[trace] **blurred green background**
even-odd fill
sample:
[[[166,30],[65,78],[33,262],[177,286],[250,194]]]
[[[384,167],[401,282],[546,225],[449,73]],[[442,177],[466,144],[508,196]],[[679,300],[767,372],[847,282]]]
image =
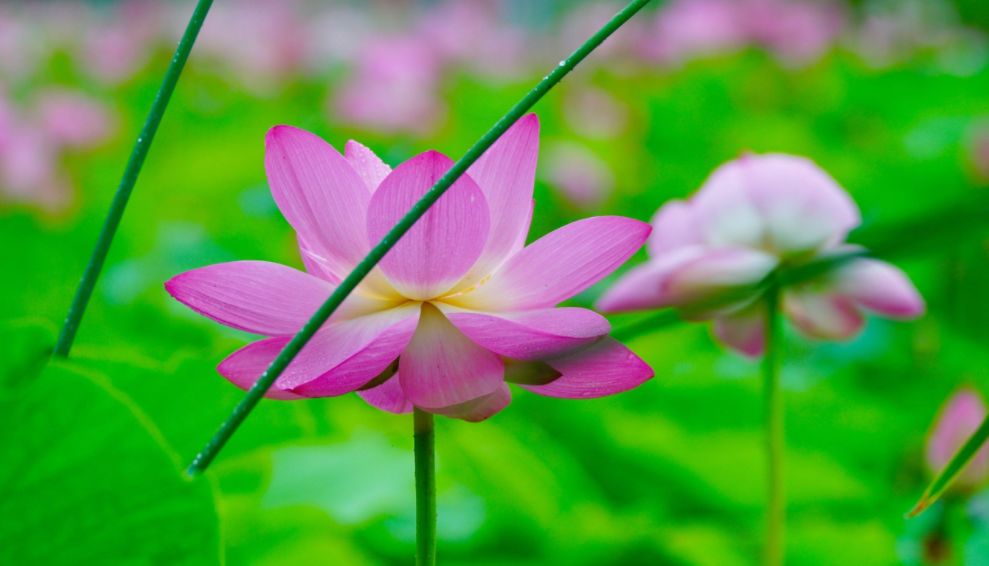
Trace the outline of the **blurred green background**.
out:
[[[377,412],[355,396],[293,402],[263,401],[203,479],[190,482],[179,473],[243,394],[214,371],[219,360],[251,338],[189,313],[165,294],[162,281],[186,269],[233,259],[263,259],[301,267],[293,234],[269,197],[263,170],[263,135],[281,122],[316,131],[337,147],[355,137],[394,164],[430,147],[456,158],[545,72],[617,9],[617,4],[593,2],[389,2],[321,4],[217,1],[164,119],[80,331],[71,361],[43,364],[191,3],[44,2],[0,4],[0,298],[3,365],[0,404],[0,562],[11,564],[412,564],[414,538],[411,417]],[[532,239],[584,215],[619,214],[647,220],[666,199],[692,194],[715,167],[747,150],[805,154],[831,173],[859,202],[866,226],[880,228],[982,194],[989,182],[989,11],[981,1],[806,3],[778,0],[768,14],[804,9],[780,32],[763,19],[742,35],[716,30],[718,3],[678,2],[648,8],[535,108],[543,127]],[[704,324],[680,323],[640,334],[627,343],[655,369],[657,379],[627,394],[590,401],[558,401],[518,391],[509,408],[483,424],[438,420],[439,556],[441,564],[741,565],[758,563],[762,525],[761,397],[757,365],[716,345]],[[787,423],[788,565],[989,564],[989,493],[959,494],[913,522],[902,518],[932,475],[924,460],[925,437],[942,403],[959,384],[989,387],[987,235],[971,232],[926,246],[936,233],[915,233],[896,259],[928,300],[929,314],[909,325],[875,319],[849,344],[813,344],[788,331],[783,377]],[[85,120],[39,106],[49,92],[85,97],[91,135],[59,133],[57,125]],[[573,300],[588,306],[609,280]],[[699,9],[699,28],[673,10]],[[643,317],[613,317],[616,329]],[[808,47],[809,34],[830,30]],[[661,34],[679,31],[679,44]]]

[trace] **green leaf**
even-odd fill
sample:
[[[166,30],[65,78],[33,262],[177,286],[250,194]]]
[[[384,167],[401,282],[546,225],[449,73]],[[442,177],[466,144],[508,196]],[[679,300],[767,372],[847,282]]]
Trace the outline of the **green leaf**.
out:
[[[43,369],[51,354],[54,342],[55,330],[45,319],[17,319],[0,321],[0,358],[5,360],[0,371],[0,393],[11,390],[37,376]]]
[[[978,428],[962,447],[951,459],[947,465],[930,484],[912,510],[908,513],[907,517],[914,517],[918,515],[939,499],[951,484],[954,479],[965,467],[971,459],[981,448],[989,438],[989,416],[987,416]]]
[[[110,387],[102,376],[81,372],[68,363],[54,362],[35,380],[0,400],[4,424],[0,433],[0,458],[5,463],[0,472],[0,517],[0,564],[188,563],[205,564],[220,563],[218,521],[212,487],[207,481],[191,482],[180,475],[177,458],[164,444],[158,431],[127,397]]]

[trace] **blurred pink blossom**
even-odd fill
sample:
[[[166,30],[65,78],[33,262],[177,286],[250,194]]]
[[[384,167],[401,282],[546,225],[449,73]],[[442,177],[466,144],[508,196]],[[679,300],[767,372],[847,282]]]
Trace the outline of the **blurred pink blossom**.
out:
[[[926,454],[927,463],[932,473],[936,474],[943,470],[950,460],[976,430],[986,417],[986,407],[982,397],[975,389],[963,388],[955,392],[944,404],[929,435]],[[989,446],[983,446],[969,462],[966,467],[959,475],[954,485],[962,489],[972,489],[981,486],[989,476]]]
[[[628,110],[626,106],[607,90],[591,86],[582,86],[571,91],[566,95],[564,106],[564,116],[569,126],[575,131],[586,137],[595,138],[613,138],[623,133],[628,124]]]
[[[505,408],[511,399],[508,381],[541,395],[565,398],[590,398],[618,393],[636,387],[652,377],[652,370],[625,346],[608,337],[609,321],[589,309],[555,307],[612,272],[641,246],[651,229],[647,224],[623,217],[594,217],[569,224],[526,246],[538,147],[538,120],[532,114],[521,119],[477,161],[402,239],[312,339],[276,381],[268,396],[281,399],[336,396],[355,391],[376,408],[400,414],[414,408],[471,421],[483,420]],[[289,340],[364,255],[452,165],[452,161],[435,150],[416,156],[392,170],[364,145],[348,141],[344,156],[313,133],[278,125],[267,134],[266,166],[274,199],[298,236],[306,272],[269,262],[243,261],[212,265],[178,275],[166,283],[168,293],[192,309],[223,324],[267,336],[229,355],[217,369],[238,387],[250,387]]]
[[[49,89],[37,93],[36,112],[38,120],[36,127],[40,128],[51,140],[54,144],[72,147],[85,147],[104,141],[109,135],[114,127],[113,118],[108,110],[100,102],[79,93],[63,89]]]
[[[82,60],[82,64],[89,74],[107,83],[116,84],[129,79],[142,69],[149,60],[159,42],[172,41],[171,13],[167,4],[146,0],[128,0],[116,6],[110,15],[97,18],[89,25],[84,28],[79,54]]]
[[[477,1],[446,0],[422,15],[418,33],[435,51],[437,56],[449,64],[466,68],[481,75],[501,78],[517,76],[524,67],[530,54],[526,50],[526,31],[507,25],[498,19],[497,3]]]
[[[380,37],[364,49],[356,63],[356,68],[331,101],[331,114],[343,122],[386,131],[429,132],[446,114],[439,97],[440,60],[428,45],[414,36]]]
[[[675,307],[694,319],[715,319],[715,334],[729,346],[751,357],[762,354],[766,311],[760,296],[759,284],[779,266],[793,266],[842,249],[846,234],[861,222],[857,206],[831,177],[808,159],[782,154],[748,155],[719,167],[690,201],[672,201],[663,206],[653,219],[654,231],[648,244],[651,261],[628,272],[602,298],[597,306],[604,312]],[[924,302],[904,273],[890,264],[872,259],[854,259],[815,279],[787,287],[783,292],[782,309],[799,330],[808,337],[822,339],[847,339],[857,334],[864,324],[863,309],[900,320],[918,317],[924,310]]]
[[[559,142],[547,149],[545,176],[547,183],[568,201],[580,209],[591,209],[601,204],[610,195],[615,183],[614,176],[608,164],[584,146],[570,142]]]

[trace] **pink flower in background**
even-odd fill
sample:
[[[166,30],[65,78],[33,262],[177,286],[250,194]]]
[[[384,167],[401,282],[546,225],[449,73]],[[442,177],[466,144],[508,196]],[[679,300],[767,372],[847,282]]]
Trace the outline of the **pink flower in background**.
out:
[[[752,357],[762,353],[766,310],[759,298],[759,284],[777,267],[798,265],[816,257],[842,249],[846,234],[861,222],[857,206],[827,173],[805,158],[780,154],[748,155],[719,167],[690,201],[671,201],[660,209],[653,220],[653,232],[648,243],[649,262],[630,271],[603,296],[598,305],[602,311],[616,311],[677,307],[693,318],[715,320],[715,334],[729,346]],[[813,280],[785,288],[782,309],[805,336],[822,339],[846,339],[855,335],[864,325],[863,309],[898,319],[917,318],[924,310],[924,302],[906,276],[893,265],[871,259],[857,259]]]
[[[331,102],[332,115],[345,122],[385,131],[405,131],[421,133],[431,130],[445,113],[438,96],[441,61],[427,44],[412,36],[406,37],[379,38],[363,50],[352,74]]]
[[[64,89],[55,88],[42,91],[37,94],[36,111],[38,122],[37,126],[56,144],[72,147],[85,147],[104,141],[110,134],[114,126],[113,118],[106,108],[97,101],[82,94]]]
[[[583,86],[572,91],[566,96],[564,116],[570,128],[584,136],[592,138],[612,138],[618,136],[626,130],[629,122],[628,111],[626,105],[606,90],[591,86]]]
[[[976,178],[981,182],[989,182],[989,124],[981,124],[974,128],[969,140],[970,152],[970,157]]]
[[[658,11],[650,33],[644,36],[641,48],[645,56],[671,64],[679,64],[694,57],[717,54],[735,50],[744,45],[748,38],[743,22],[738,13],[735,0],[673,0]]]
[[[106,83],[116,84],[131,78],[145,66],[157,46],[157,42],[171,36],[169,26],[172,15],[168,5],[148,0],[129,0],[116,7],[110,17],[100,18],[84,27],[79,50],[82,64],[89,74]]]
[[[509,26],[499,20],[495,2],[448,0],[423,14],[418,32],[424,42],[430,45],[444,61],[467,68],[483,76],[500,78],[517,76],[530,59],[531,53],[526,51],[526,31]]]
[[[778,56],[782,61],[793,64],[803,64],[817,59],[833,45],[845,26],[845,17],[840,5],[833,2],[798,1],[788,0],[748,0],[739,4],[740,16],[745,19],[750,41],[767,48]]]
[[[587,309],[555,307],[612,272],[641,246],[651,229],[647,224],[621,217],[595,217],[572,223],[524,246],[533,208],[532,193],[538,147],[538,120],[531,114],[514,126],[431,208],[311,340],[271,389],[268,396],[284,399],[331,396],[356,391],[372,405],[390,412],[408,412],[412,407],[467,420],[481,420],[501,410],[511,401],[506,379],[539,394],[569,398],[599,397],[633,388],[653,376],[650,368],[623,345],[608,337],[609,324],[601,315]],[[298,236],[307,273],[269,262],[245,261],[213,265],[180,274],[165,284],[168,292],[187,306],[225,325],[270,337],[236,351],[219,365],[219,372],[241,388],[248,388],[360,259],[453,164],[446,156],[431,150],[392,169],[367,148],[351,140],[343,156],[315,134],[280,125],[269,132],[266,144],[266,167],[274,199]]]
[[[963,388],[954,393],[943,406],[929,436],[926,453],[927,463],[932,473],[937,474],[947,465],[951,458],[977,429],[986,416],[986,407],[982,397],[976,390]],[[954,485],[964,489],[976,488],[982,485],[989,476],[989,446],[983,446],[969,462],[966,467],[959,475]]]
[[[559,142],[547,149],[547,162],[545,178],[550,186],[572,204],[581,209],[589,209],[601,204],[610,194],[614,187],[615,179],[609,165],[587,148],[573,142]]]

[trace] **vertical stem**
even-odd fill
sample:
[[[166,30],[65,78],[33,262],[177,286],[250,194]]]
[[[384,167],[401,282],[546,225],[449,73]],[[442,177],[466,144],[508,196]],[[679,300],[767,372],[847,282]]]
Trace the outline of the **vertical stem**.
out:
[[[435,483],[435,450],[434,423],[433,414],[414,408],[414,442],[416,498],[416,537],[417,547],[416,562],[417,566],[434,566],[436,553],[436,527],[437,521]]]
[[[784,548],[785,502],[783,478],[784,423],[782,394],[780,388],[779,370],[780,366],[780,289],[774,282],[766,293],[767,317],[765,331],[765,352],[763,360],[767,479],[766,508],[766,526],[764,560],[765,566],[779,566],[783,564]]]
[[[81,320],[92,294],[131,194],[152,142],[179,78],[212,3],[212,0],[199,0],[169,65],[143,127],[136,140],[95,246],[73,299],[53,352],[55,356],[62,357],[68,356]]]

